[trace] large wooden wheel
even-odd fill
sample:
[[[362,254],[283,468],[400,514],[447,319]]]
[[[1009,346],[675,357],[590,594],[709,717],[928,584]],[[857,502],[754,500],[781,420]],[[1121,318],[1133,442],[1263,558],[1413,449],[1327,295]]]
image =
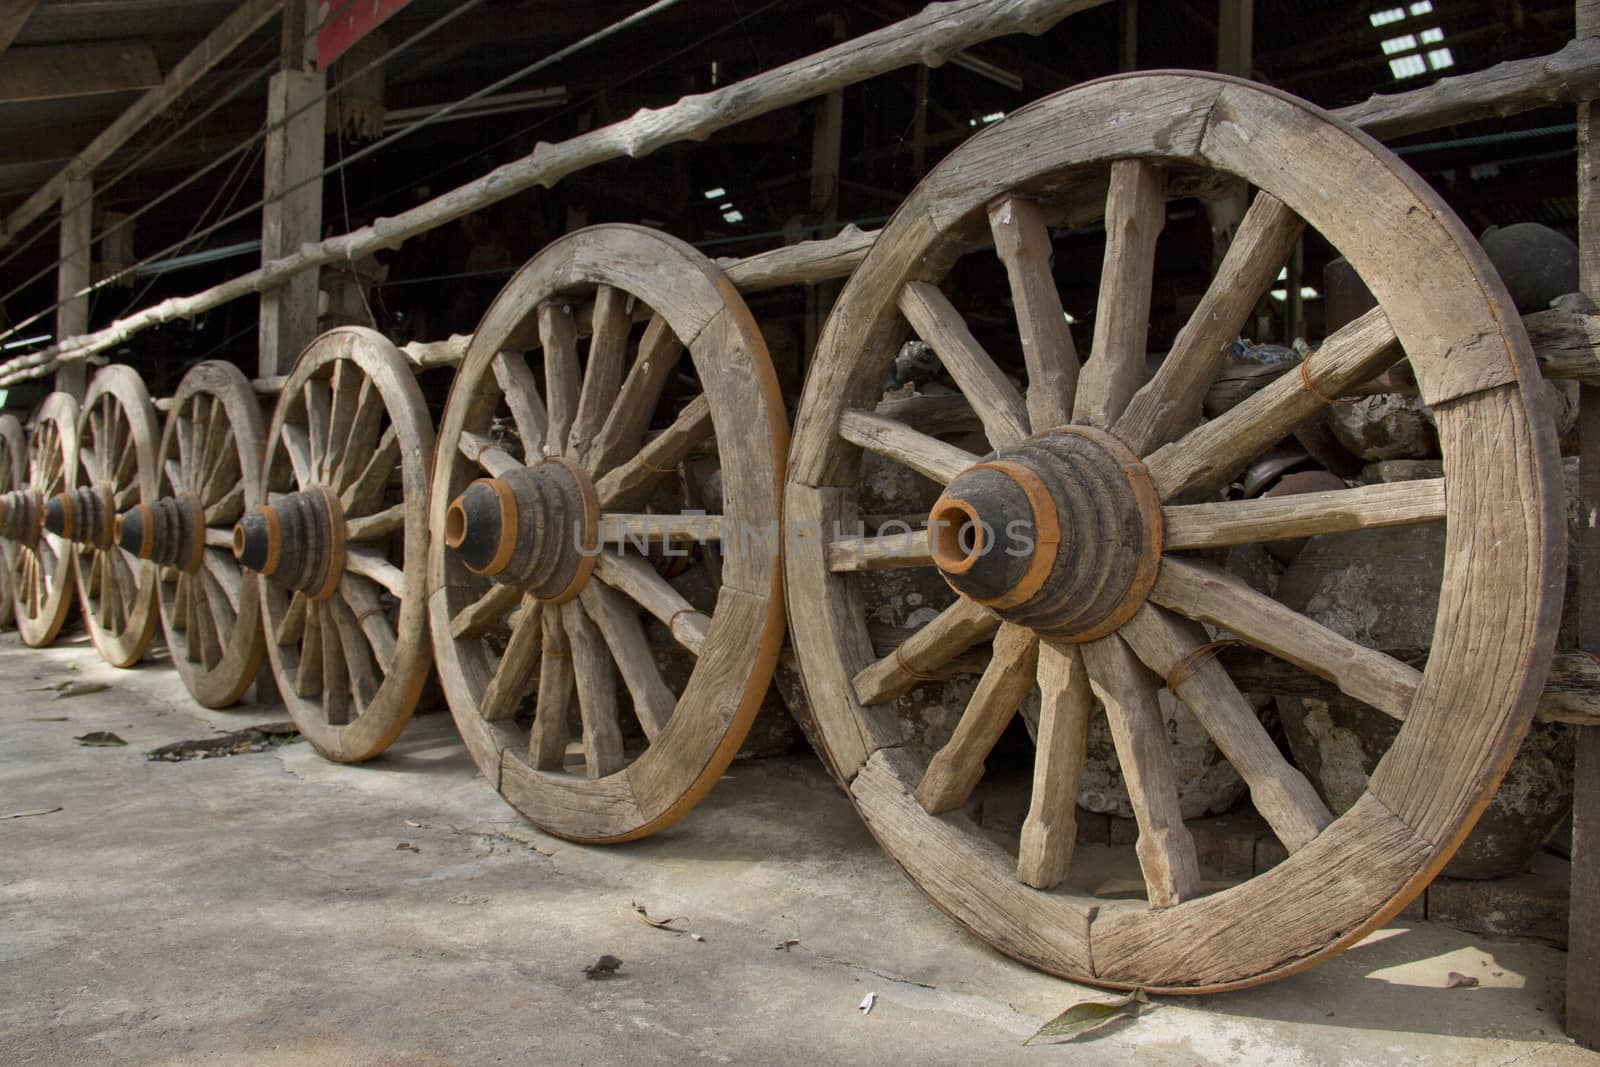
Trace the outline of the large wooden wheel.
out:
[[[74,483],[45,500],[43,523],[46,531],[71,544],[82,614],[94,645],[108,664],[126,669],[140,661],[154,636],[158,618],[156,595],[159,573],[155,564],[125,551],[116,541],[116,522],[119,512],[155,498],[160,424],[141,377],[130,366],[113,364],[102,369],[90,383],[77,420],[78,470]]]
[[[326,757],[343,763],[368,759],[386,750],[410,719],[431,665],[424,601],[430,465],[434,442],[432,425],[414,375],[402,354],[381,335],[361,327],[341,327],[317,337],[300,357],[286,381],[268,432],[263,469],[266,499],[246,497],[248,509],[233,531],[233,549],[241,565],[258,573],[268,652],[283,700],[301,732]]]
[[[170,407],[157,456],[157,496],[123,512],[117,523],[118,542],[129,554],[160,567],[159,606],[171,658],[192,695],[202,705],[218,709],[238,701],[257,676],[266,656],[258,583],[244,571],[231,552],[233,525],[242,517],[247,500],[263,500],[261,468],[265,430],[260,405],[242,371],[227,362],[201,362],[181,379]]]
[[[72,605],[74,585],[73,551],[71,543],[44,529],[45,502],[74,486],[78,462],[78,403],[70,394],[54,393],[45,398],[36,415],[28,440],[26,480],[20,488],[7,496],[0,519],[6,539],[14,546],[10,562],[17,629],[25,644],[40,648],[55,640]]]
[[[1449,858],[1488,799],[1528,725],[1547,665],[1560,606],[1564,519],[1555,444],[1523,326],[1483,253],[1439,198],[1379,144],[1301,101],[1235,80],[1203,74],[1151,73],[1102,80],[1034,103],[974,137],[937,167],[899,209],[843,292],[821,339],[799,412],[786,499],[786,570],[793,640],[829,758],[874,834],[941,909],[1007,954],[1049,971],[1103,985],[1188,993],[1247,985],[1308,966],[1348,945],[1397,912]],[[1200,550],[1373,525],[1444,521],[1448,544],[1436,636],[1422,672],[1354,643],[1199,560]],[[1444,479],[1254,501],[1217,497],[1244,465],[1337,396],[1405,357],[1439,423]],[[1215,655],[1217,633],[1251,643],[1404,722],[1362,799],[1336,820],[1278,750]],[[1356,267],[1382,306],[1330,336],[1306,362],[1223,415],[1203,423],[1200,404],[1223,356],[1305,226],[1313,227]],[[1203,896],[1193,838],[1181,818],[1156,694],[1164,684],[1183,700],[1236,768],[1290,858],[1252,880]],[[1259,189],[1210,286],[1150,381],[1144,371],[1154,252],[1168,198],[1221,177],[1237,176]],[[1075,844],[1074,805],[1094,696],[1103,704],[1136,814],[1146,901],[1101,900],[1065,885]],[[1042,697],[1030,808],[1014,853],[996,845],[960,813],[1006,723],[1036,684]],[[886,370],[909,333],[929,343],[979,421],[992,451],[982,458],[914,419],[915,401],[877,408]],[[937,566],[957,596],[950,606],[884,658],[874,657],[860,606],[857,571],[886,566]],[[986,666],[952,736],[928,763],[898,746],[894,701],[922,677],[971,648]],[[928,530],[858,537],[828,531],[853,528],[863,448],[918,472],[944,487]],[[1049,268],[1051,220],[1077,226],[1103,216],[1107,239],[1089,357],[1081,368]],[[940,282],[962,258],[1003,268],[1017,316],[1006,346],[1027,386],[1019,390],[977,338]]]
[[[27,452],[26,439],[20,421],[13,415],[0,415],[0,627],[13,625],[14,619],[14,582],[12,571],[16,549],[15,541],[5,532],[7,524],[6,515],[12,499],[11,494],[23,486],[27,479]]]
[[[777,521],[787,430],[775,377],[757,326],[730,283],[705,258],[671,237],[635,226],[602,226],[567,235],[541,252],[501,292],[478,328],[451,392],[435,467],[430,568],[430,615],[440,675],[455,719],[480,769],[508,802],[546,831],[585,842],[619,842],[651,834],[685,814],[712,786],[738,750],[766,690],[781,642],[783,618],[777,561]],[[720,481],[720,510],[706,484]]]

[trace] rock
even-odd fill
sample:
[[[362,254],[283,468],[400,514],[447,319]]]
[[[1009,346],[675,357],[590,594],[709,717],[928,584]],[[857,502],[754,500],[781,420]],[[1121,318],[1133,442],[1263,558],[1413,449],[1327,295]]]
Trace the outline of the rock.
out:
[[[1391,393],[1340,401],[1330,407],[1328,423],[1335,437],[1346,450],[1364,460],[1428,459],[1439,456],[1437,432],[1431,413],[1417,396]]]
[[[1546,309],[1555,298],[1579,290],[1579,249],[1571,239],[1551,228],[1538,223],[1526,222],[1503,227],[1488,227],[1480,238],[1484,250],[1505,283],[1518,311],[1525,314]]]
[[[1438,605],[1444,550],[1444,526],[1434,523],[1314,537],[1284,574],[1277,594],[1284,603],[1360,644],[1412,658],[1430,647]],[[1476,826],[1444,873],[1457,878],[1496,878],[1520,872],[1571,807],[1573,750],[1572,728],[1562,723],[1536,723]],[[1383,714],[1346,698],[1330,701],[1279,698],[1278,705],[1289,744],[1298,763],[1333,810],[1341,814],[1360,796],[1373,769],[1396,735],[1399,724]]]

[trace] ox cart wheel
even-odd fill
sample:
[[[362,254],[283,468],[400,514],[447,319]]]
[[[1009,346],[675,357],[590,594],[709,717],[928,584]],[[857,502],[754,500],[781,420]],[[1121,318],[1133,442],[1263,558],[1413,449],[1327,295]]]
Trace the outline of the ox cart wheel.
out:
[[[157,456],[157,491],[154,497],[122,512],[116,532],[120,546],[139,560],[149,561],[160,570],[159,608],[171,658],[192,695],[203,706],[220,709],[238,701],[259,673],[265,654],[259,592],[254,576],[243,571],[232,552],[232,528],[242,515],[247,500],[261,500],[261,463],[265,433],[260,405],[243,373],[232,364],[214,361],[198,364],[183,377],[171,402]]]
[[[25,435],[21,423],[14,415],[0,415],[0,627],[13,625],[15,617],[13,566],[17,543],[6,533],[7,513],[13,493],[25,484],[27,479],[27,448]]]
[[[775,666],[783,625],[777,556],[777,522],[787,430],[775,376],[756,324],[730,283],[706,259],[676,239],[638,226],[603,226],[573,233],[543,250],[512,279],[487,312],[459,370],[441,427],[431,524],[430,615],[440,675],[456,722],[482,772],[512,806],[549,833],[585,842],[621,842],[651,834],[685,814],[721,776],[748,731]]]
[[[1551,652],[1560,607],[1564,520],[1556,446],[1527,338],[1503,286],[1463,226],[1421,180],[1371,138],[1288,96],[1216,75],[1153,73],[1111,78],[1043,99],[979,133],[933,170],[887,225],[829,317],[799,410],[786,494],[786,569],[793,639],[829,759],[876,838],[942,910],[1005,953],[1050,972],[1105,986],[1191,993],[1251,985],[1305,967],[1346,947],[1401,909],[1449,858],[1487,801],[1530,722]],[[1432,653],[1421,671],[1346,639],[1203,560],[1207,549],[1364,527],[1444,521],[1448,546]],[[1331,401],[1404,359],[1438,422],[1444,478],[1263,500],[1227,500],[1218,493],[1251,461]],[[1360,801],[1336,819],[1279,750],[1216,655],[1220,637],[1248,642],[1402,722]],[[1202,401],[1224,355],[1306,227],[1321,235],[1360,272],[1380,306],[1326,338],[1312,356],[1234,408],[1203,422]],[[1164,685],[1183,701],[1237,771],[1289,858],[1254,878],[1207,895],[1201,889],[1194,841],[1180,814],[1157,694]],[[1207,291],[1148,382],[1145,367],[1154,254],[1169,199],[1221,177],[1241,178],[1258,190]],[[1076,798],[1090,717],[1103,705],[1137,820],[1144,901],[1102,899],[1064,883],[1072,868]],[[1001,848],[962,813],[1004,728],[1036,686],[1041,699],[1029,811],[1014,849]],[[955,598],[887,657],[875,657],[859,603],[860,573],[892,567],[937,567]],[[932,348],[987,440],[972,446],[878,397],[901,342],[914,335]],[[1081,367],[1050,269],[1051,223],[1079,227],[1103,217],[1106,236],[1091,348]],[[928,761],[901,745],[894,702],[912,686],[964,652],[982,674],[958,723]],[[924,476],[943,489],[925,530],[854,535],[863,450]],[[1001,336],[964,318],[952,271],[982,269],[986,257],[1012,296],[1016,323]]]
[[[283,700],[302,734],[326,757],[343,763],[368,759],[386,750],[409,721],[431,666],[424,600],[430,465],[434,431],[411,367],[393,344],[369,329],[343,326],[317,337],[300,357],[286,381],[267,434],[261,484],[246,489],[246,511],[233,530],[232,547],[240,565],[257,573],[268,654]]]
[[[72,545],[80,607],[91,639],[102,657],[113,666],[125,668],[139,663],[154,636],[158,619],[156,596],[159,573],[155,564],[125,551],[116,541],[118,513],[155,498],[160,424],[141,377],[129,366],[112,364],[95,375],[84,398],[77,422],[77,474],[72,484],[44,502],[44,530]]]
[[[47,500],[73,487],[78,461],[78,402],[67,393],[52,393],[41,403],[28,438],[26,478],[21,487],[6,496],[3,517],[3,533],[14,549],[10,562],[17,629],[25,645],[40,648],[53,642],[70,611],[74,587],[73,550],[71,543],[44,529],[44,511]]]

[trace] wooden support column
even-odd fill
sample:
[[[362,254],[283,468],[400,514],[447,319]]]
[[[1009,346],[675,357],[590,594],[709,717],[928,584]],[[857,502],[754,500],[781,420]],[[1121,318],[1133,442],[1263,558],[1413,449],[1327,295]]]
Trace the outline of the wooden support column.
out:
[[[1577,727],[1565,1023],[1567,1034],[1586,1049],[1600,1048],[1600,727]],[[1600,654],[1600,529],[1594,517],[1600,507],[1600,387],[1585,385],[1580,388],[1580,514],[1586,517],[1570,564],[1579,567],[1578,640],[1581,651]],[[1591,100],[1578,106],[1578,174],[1580,290],[1592,298],[1600,298],[1600,112]],[[1576,6],[1577,37],[1600,36],[1600,0],[1579,0]]]
[[[284,8],[284,67],[269,81],[268,125],[274,128],[264,144],[265,198],[262,227],[262,260],[264,264],[299,251],[302,245],[316,243],[322,235],[322,179],[326,110],[324,93],[325,75],[308,70],[313,52],[305,36],[306,21],[302,4],[292,0]],[[314,269],[297,273],[261,294],[259,337],[259,376],[266,377],[287,373],[299,353],[316,336],[319,271]]]
[[[89,295],[86,291],[91,283],[93,197],[92,176],[75,172],[63,185],[59,226],[58,307],[56,314],[55,335],[58,340],[87,333],[89,324]],[[88,360],[79,360],[63,364],[56,372],[56,389],[82,399],[86,389]]]
[[[1138,66],[1137,50],[1138,34],[1138,0],[1120,0],[1119,7],[1120,22],[1118,71],[1135,71]]]
[[[1217,51],[1217,69],[1219,73],[1250,79],[1253,66],[1253,0],[1220,0],[1218,22]],[[1206,208],[1213,232],[1213,270],[1220,265],[1248,205],[1248,190],[1243,182],[1238,182],[1230,195],[1207,202]]]
[[[813,130],[810,188],[810,221],[821,228],[812,232],[818,237],[832,236],[832,227],[826,224],[837,222],[842,146],[843,90],[836,90],[817,100]],[[804,347],[808,363],[839,287],[834,281],[807,287]],[[848,36],[844,16],[836,11],[830,16],[833,39],[839,41]]]

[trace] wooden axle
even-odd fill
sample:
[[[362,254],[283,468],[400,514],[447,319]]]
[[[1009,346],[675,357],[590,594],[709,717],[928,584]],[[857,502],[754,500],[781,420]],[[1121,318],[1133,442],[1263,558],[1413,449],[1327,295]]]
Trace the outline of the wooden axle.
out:
[[[184,493],[177,496],[161,498],[149,504],[140,504],[118,516],[115,522],[115,537],[119,546],[140,560],[151,560],[163,566],[173,566],[188,574],[198,573],[204,561],[205,539],[204,509],[198,496],[192,493]]]
[[[945,579],[961,596],[991,609],[1006,620],[1073,642],[1095,640],[1123,625],[1144,601],[1158,571],[1162,540],[1160,503],[1144,465],[1115,437],[1089,426],[1071,426],[1036,435],[958,473],[932,508],[929,520],[931,557]]]
[[[247,511],[234,527],[232,538],[234,556],[241,565],[318,601],[329,600],[337,589],[345,567],[346,523],[338,497],[324,486],[315,485],[306,490],[284,495],[273,502]]]
[[[598,534],[599,504],[593,483],[581,468],[556,456],[535,465],[508,470],[498,477],[475,480],[448,506],[444,541],[468,569],[504,584],[521,587],[539,599],[558,604],[576,597],[594,569],[601,546]]]
[[[114,536],[115,510],[113,489],[108,483],[63,491],[45,500],[43,508],[43,527],[48,531],[73,542],[105,549],[112,545]]]

